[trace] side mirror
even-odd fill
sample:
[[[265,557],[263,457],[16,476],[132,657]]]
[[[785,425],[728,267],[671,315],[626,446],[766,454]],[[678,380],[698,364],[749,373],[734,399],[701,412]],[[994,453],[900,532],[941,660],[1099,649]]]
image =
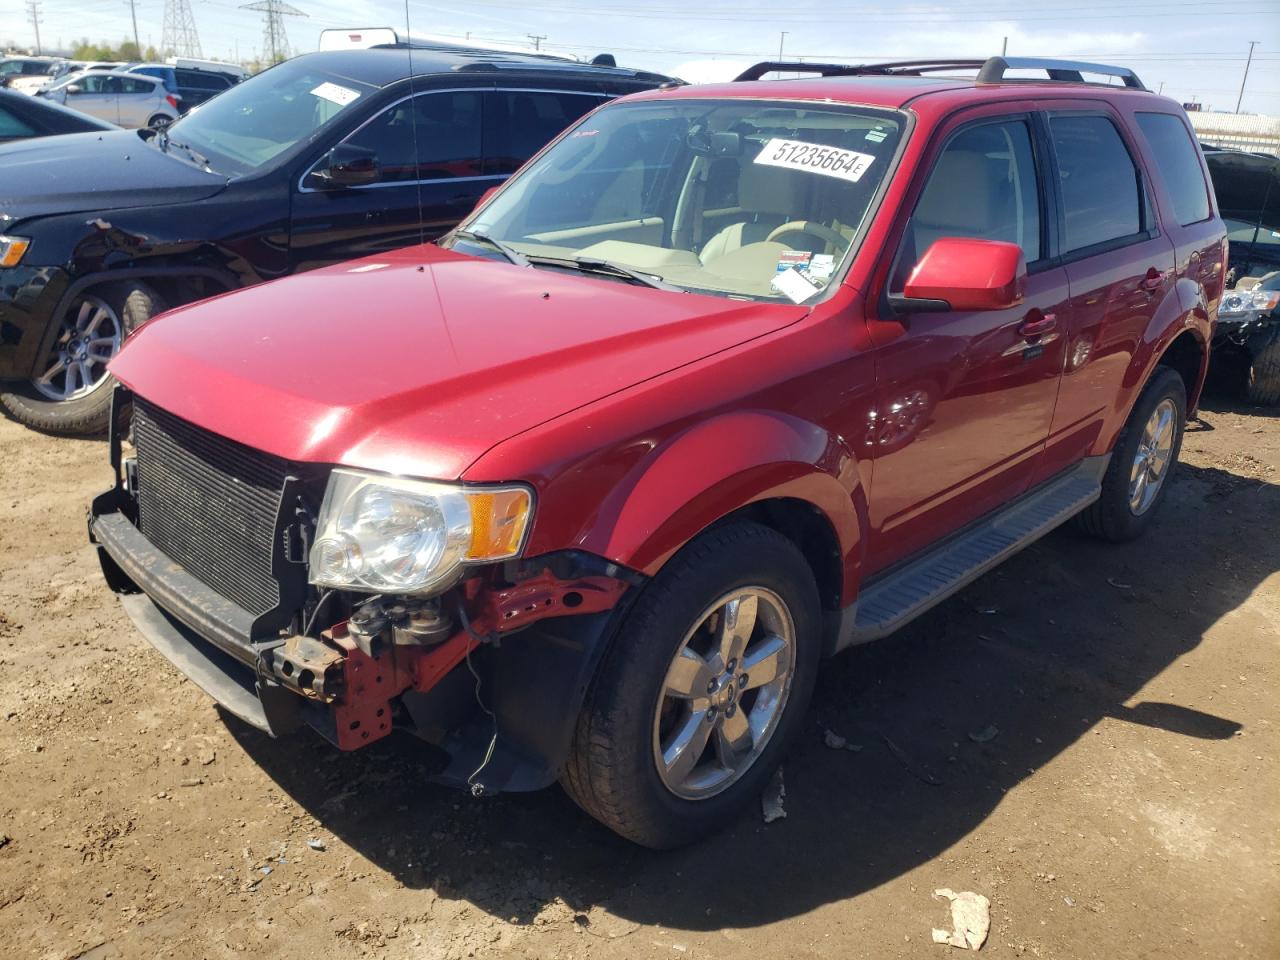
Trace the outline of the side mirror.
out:
[[[934,242],[915,266],[904,286],[903,297],[889,297],[895,309],[903,313],[945,310],[960,311],[985,311],[1006,309],[1018,305],[1024,298],[1027,272],[1023,252],[1017,244],[969,238],[945,237]]]
[[[67,95],[77,95],[83,93],[83,89],[81,85],[77,84],[71,84],[66,89]]]
[[[351,187],[369,184],[377,181],[380,173],[376,154],[373,151],[347,144],[340,144],[332,149],[326,156],[322,168],[315,171],[323,185],[335,187]]]

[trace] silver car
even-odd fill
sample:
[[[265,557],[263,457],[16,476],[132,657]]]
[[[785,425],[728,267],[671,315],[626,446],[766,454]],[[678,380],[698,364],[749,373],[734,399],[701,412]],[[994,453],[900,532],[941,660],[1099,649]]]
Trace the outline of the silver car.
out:
[[[67,76],[42,91],[38,95],[90,115],[126,127],[140,127],[163,128],[179,117],[178,98],[167,90],[161,80],[143,75],[119,71],[86,71]]]

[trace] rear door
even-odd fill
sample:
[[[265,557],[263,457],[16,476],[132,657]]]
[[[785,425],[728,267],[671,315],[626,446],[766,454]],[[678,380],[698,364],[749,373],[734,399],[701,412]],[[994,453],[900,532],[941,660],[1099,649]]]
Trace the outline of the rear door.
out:
[[[926,312],[900,318],[885,315],[872,329],[877,342],[877,400],[871,439],[874,462],[870,506],[873,542],[869,574],[921,549],[1025,492],[1048,433],[1063,362],[1062,330],[1069,311],[1066,273],[1052,258],[1044,183],[1049,169],[1034,114],[1013,104],[969,112],[942,130],[942,146],[924,166],[930,171],[905,228],[890,282],[890,293],[901,293],[905,279],[933,242],[944,237],[969,237],[1018,243],[1029,265],[1024,303],[1005,310]]]
[[[1078,101],[1047,112],[1047,126],[1055,164],[1055,201],[1059,218],[1059,243],[1072,297],[1068,324],[1063,331],[1066,342],[1066,361],[1049,440],[1035,479],[1046,479],[1085,457],[1109,446],[1127,408],[1126,373],[1157,310],[1178,310],[1174,284],[1174,250],[1168,234],[1161,229],[1151,197],[1151,181],[1138,159],[1136,146],[1118,115],[1105,104]]]
[[[118,100],[119,124],[126,127],[145,127],[149,119],[158,112],[163,98],[164,88],[162,82],[153,78],[139,76],[135,77],[113,77],[119,87]]]

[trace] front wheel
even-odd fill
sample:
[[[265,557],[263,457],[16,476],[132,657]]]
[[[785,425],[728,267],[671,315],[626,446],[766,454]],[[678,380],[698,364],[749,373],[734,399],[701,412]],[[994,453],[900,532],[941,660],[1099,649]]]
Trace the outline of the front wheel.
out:
[[[105,432],[109,417],[113,381],[106,367],[119,351],[126,336],[139,325],[166,308],[160,298],[150,287],[139,283],[124,283],[93,288],[75,299],[62,317],[61,327],[48,356],[38,368],[38,375],[22,388],[0,393],[0,402],[16,420],[30,427],[61,435],[95,435]]]
[[[621,835],[644,846],[660,849],[686,844],[722,828],[761,791],[799,729],[813,689],[820,646],[820,613],[816,586],[806,559],[792,542],[771,529],[752,523],[736,523],[705,534],[685,548],[647,585],[613,641],[580,716],[563,786],[585,811]]]

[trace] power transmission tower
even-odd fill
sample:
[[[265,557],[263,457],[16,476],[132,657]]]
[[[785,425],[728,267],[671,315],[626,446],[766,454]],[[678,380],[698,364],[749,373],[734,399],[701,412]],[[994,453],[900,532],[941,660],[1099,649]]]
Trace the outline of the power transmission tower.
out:
[[[40,3],[36,0],[28,0],[27,5],[30,19],[35,31],[36,45],[36,54],[38,55],[42,53],[39,30],[40,22]]]
[[[166,0],[164,9],[161,48],[164,53],[182,57],[203,58],[202,50],[189,0]]]
[[[258,0],[258,2],[244,4],[241,8],[264,13],[264,28],[263,43],[264,53],[271,63],[279,62],[290,57],[288,38],[285,32],[283,17],[288,16],[308,17],[306,13],[281,0]]]

